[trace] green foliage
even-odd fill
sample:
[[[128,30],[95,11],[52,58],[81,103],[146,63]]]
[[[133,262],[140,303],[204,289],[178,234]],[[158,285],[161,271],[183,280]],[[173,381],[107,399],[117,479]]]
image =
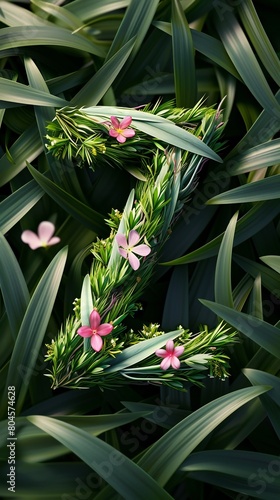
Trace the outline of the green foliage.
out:
[[[87,0],[54,1],[34,0],[30,2],[0,1],[0,230],[0,260],[1,404],[0,441],[1,498],[64,500],[84,496],[98,500],[124,498],[237,498],[241,496],[273,500],[279,497],[279,319],[280,236],[279,231],[279,137],[280,123],[278,2],[182,0]],[[94,354],[76,332],[81,324],[85,324],[94,305],[114,325],[112,343],[104,336],[104,350]],[[153,250],[144,260],[136,274],[119,254],[115,238],[116,232],[126,233],[135,227]],[[32,251],[21,239],[22,230],[35,230],[42,220],[54,222],[61,244]],[[161,371],[154,350],[164,346],[163,335],[185,345],[180,370]],[[108,134],[110,116],[120,119],[131,115],[135,136],[121,144]],[[16,435],[16,492],[8,490],[7,436],[14,419]],[[86,382],[87,389],[73,390]],[[58,390],[53,391],[49,374]]]

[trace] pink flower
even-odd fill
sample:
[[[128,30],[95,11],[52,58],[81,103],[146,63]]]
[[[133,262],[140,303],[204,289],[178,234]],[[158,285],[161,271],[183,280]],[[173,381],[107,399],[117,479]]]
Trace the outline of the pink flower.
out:
[[[129,128],[128,128],[132,121],[132,117],[129,116],[125,117],[120,123],[119,121],[115,116],[111,116],[110,119],[112,128],[109,129],[109,135],[112,137],[116,138],[118,142],[123,143],[125,142],[127,138],[131,138],[135,135],[135,131],[133,129]]]
[[[26,230],[22,232],[21,238],[23,242],[28,244],[31,249],[34,250],[40,247],[46,247],[54,245],[60,242],[60,237],[53,237],[54,232],[55,228],[54,224],[48,221],[44,221],[39,224],[38,229],[38,235],[30,230]]]
[[[125,258],[128,259],[131,266],[133,270],[137,270],[140,266],[140,262],[138,258],[134,254],[142,256],[147,256],[151,252],[151,248],[148,245],[144,244],[137,245],[140,239],[139,233],[135,230],[130,230],[128,237],[128,242],[124,234],[116,234],[116,240],[119,247],[118,250],[121,255]]]
[[[109,323],[100,324],[101,320],[100,315],[95,308],[91,313],[89,318],[90,326],[83,326],[78,329],[77,333],[83,337],[91,337],[91,345],[94,350],[98,353],[102,348],[103,342],[101,337],[110,334],[113,328],[113,325]]]
[[[162,369],[163,370],[167,370],[170,366],[170,365],[175,369],[179,369],[180,365],[180,361],[179,361],[178,357],[183,354],[184,350],[184,346],[178,346],[174,348],[174,344],[173,340],[168,340],[166,344],[166,350],[164,349],[160,349],[155,352],[156,356],[158,356],[162,358],[164,358],[160,365]]]

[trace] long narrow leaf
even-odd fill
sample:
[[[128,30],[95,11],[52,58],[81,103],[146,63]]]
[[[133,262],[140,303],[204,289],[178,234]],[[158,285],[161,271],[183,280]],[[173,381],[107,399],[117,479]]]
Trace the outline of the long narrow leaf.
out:
[[[202,441],[206,437],[222,422],[230,415],[248,402],[269,390],[268,386],[260,386],[256,387],[251,387],[239,390],[221,397],[209,403],[195,411],[170,430],[154,444],[149,449],[137,463],[152,476],[157,481],[159,485],[164,486],[182,463],[188,456]]]
[[[272,325],[253,316],[235,310],[220,304],[219,304],[206,300],[199,299],[203,304],[216,314],[252,340],[272,354],[280,359],[280,341],[279,343],[280,334],[279,329]]]
[[[71,195],[38,171],[28,163],[28,168],[35,180],[46,193],[58,203],[62,208],[79,221],[94,232],[102,233],[104,230],[104,219],[101,214],[92,209]]]
[[[234,15],[231,8],[225,14],[223,22],[220,22],[218,18],[216,20],[216,28],[228,53],[238,72],[248,88],[263,108],[269,110],[272,115],[277,115],[279,120],[280,111],[280,107],[271,90],[244,32]]]
[[[212,450],[192,454],[184,463],[180,470],[188,472],[190,477],[202,482],[212,484],[222,488],[241,493],[235,498],[252,498],[252,496],[272,500],[278,500],[279,496],[280,482],[280,478],[279,473],[275,474],[279,467],[279,458],[271,454],[266,454],[257,452],[238,450]],[[268,481],[261,480],[259,476],[260,471],[267,471]]]
[[[15,339],[20,325],[29,301],[29,293],[23,274],[16,258],[4,236],[0,232],[0,286],[10,327],[10,329],[14,339]]]
[[[28,388],[29,381],[33,371],[46,330],[60,283],[66,260],[67,254],[67,248],[63,248],[54,258],[44,273],[33,294],[27,309],[20,328],[13,353],[11,358],[7,380],[7,386],[11,385],[15,386],[17,395],[17,411],[19,412],[23,404]]]
[[[197,100],[197,90],[194,57],[194,50],[192,38],[189,26],[185,17],[183,9],[179,0],[173,0],[172,5],[172,13],[171,24],[172,36],[173,58],[173,64],[176,100],[176,105],[179,107],[190,107],[194,106]]]
[[[135,39],[130,40],[101,67],[98,71],[72,99],[70,105],[79,107],[80,106],[93,106],[97,105],[114,81],[122,69],[130,54],[134,46]]]
[[[103,441],[74,426],[64,422],[60,422],[49,417],[39,416],[26,417],[34,424],[52,436],[68,448],[102,477],[125,499],[137,498],[140,500],[145,500],[149,498],[171,499],[170,495],[163,489],[146,473],[138,466],[117,450]]]
[[[31,181],[25,184],[13,193],[3,200],[0,204],[0,231],[4,234],[10,230],[41,198],[43,196],[44,192],[38,184],[32,179]]]
[[[2,28],[0,34],[0,58],[2,51],[5,55],[8,49],[14,49],[18,47],[35,46],[60,46],[80,50],[103,58],[106,56],[106,52],[103,46],[99,43],[93,41],[93,37],[89,40],[81,35],[73,34],[66,29],[50,25],[51,26],[24,26],[8,28]]]
[[[218,255],[217,260],[215,275],[215,300],[219,303],[227,306],[233,308],[233,300],[231,280],[231,260],[233,243],[238,214],[237,212],[232,218],[228,225],[223,237]]]
[[[276,199],[280,198],[280,174],[276,174],[278,175],[271,176],[258,181],[249,183],[225,192],[216,196],[212,198],[205,203],[209,204],[222,204],[243,203],[260,201]]]

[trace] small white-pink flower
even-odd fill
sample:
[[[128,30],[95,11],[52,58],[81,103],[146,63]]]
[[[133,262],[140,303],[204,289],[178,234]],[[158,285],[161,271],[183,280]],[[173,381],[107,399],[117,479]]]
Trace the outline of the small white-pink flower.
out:
[[[60,242],[60,238],[56,236],[53,236],[54,232],[55,232],[55,228],[54,224],[48,221],[42,221],[38,227],[38,234],[30,230],[26,230],[22,232],[21,238],[24,243],[28,244],[31,249],[33,250],[37,249],[41,247],[46,247],[54,245]]]
[[[120,143],[122,143],[126,142],[126,139],[129,138],[133,137],[135,135],[135,131],[131,128],[129,128],[130,125],[132,121],[132,117],[130,116],[125,117],[121,122],[114,116],[110,117],[111,122],[110,124],[109,135],[114,138]]]
[[[179,369],[180,365],[180,360],[177,358],[184,353],[184,348],[185,347],[181,346],[174,347],[174,344],[173,340],[168,340],[166,344],[166,349],[159,349],[155,352],[156,356],[163,358],[163,359],[160,366],[161,366],[162,370],[166,370],[171,366],[175,369]]]
[[[135,230],[129,231],[128,240],[124,234],[119,233],[116,235],[116,239],[118,246],[118,250],[121,255],[128,260],[133,270],[137,270],[140,265],[140,261],[135,254],[142,256],[146,256],[151,253],[151,249],[148,245],[144,244],[137,245],[140,239],[139,233]]]

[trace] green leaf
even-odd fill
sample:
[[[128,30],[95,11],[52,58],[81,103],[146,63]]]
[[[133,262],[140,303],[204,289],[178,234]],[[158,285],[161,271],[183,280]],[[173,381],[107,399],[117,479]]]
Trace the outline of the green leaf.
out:
[[[267,256],[260,257],[260,258],[264,263],[273,269],[277,272],[280,273],[280,256],[274,255],[271,255]]]
[[[138,466],[117,450],[103,441],[74,426],[64,422],[60,422],[52,418],[43,416],[30,416],[28,420],[55,438],[75,454],[102,477],[121,495],[125,498],[139,498],[139,500],[145,500],[149,498],[171,499],[170,495],[164,490],[146,473]]]
[[[5,198],[0,204],[0,231],[4,234],[10,230],[36,203],[40,200],[44,193],[43,191],[34,180],[32,180],[25,184],[14,192]]]
[[[136,36],[136,41],[132,53],[133,57],[140,47],[147,32],[154,17],[159,1],[160,0],[131,0],[126,10],[121,23],[112,43],[106,58],[107,61],[115,54],[130,40]]]
[[[273,47],[265,30],[261,23],[253,4],[252,0],[244,0],[238,4],[238,10],[241,20],[248,35],[256,51],[264,66],[273,79],[274,79],[278,86],[280,86],[280,65],[279,58]]]
[[[169,332],[161,336],[145,340],[137,344],[131,346],[123,350],[110,364],[109,368],[105,369],[106,373],[112,373],[123,370],[135,364],[140,362],[149,356],[151,356],[156,350],[165,345],[168,340],[172,340],[181,335],[183,330],[177,330],[175,331]]]
[[[275,139],[256,146],[252,148],[248,149],[244,152],[237,155],[233,157],[234,159],[233,166],[228,170],[230,175],[238,175],[259,169],[261,168],[278,164],[280,161],[280,139]]]
[[[273,116],[278,115],[279,120],[280,107],[273,94],[264,75],[245,34],[233,13],[231,8],[225,13],[223,22],[220,22],[218,18],[216,20],[216,28],[227,51],[232,61],[246,86],[263,108],[269,111]]]
[[[218,195],[212,198],[205,203],[209,204],[222,204],[243,203],[260,201],[276,199],[280,198],[280,174],[265,178],[258,181],[249,183],[225,192]]]
[[[70,48],[78,50],[104,58],[106,56],[106,52],[102,44],[94,40],[92,36],[90,40],[80,35],[71,33],[69,30],[62,28],[56,27],[52,25],[44,26],[36,25],[38,26],[22,26],[2,28],[0,32],[0,57],[2,52],[6,55],[6,51],[9,49],[14,49],[18,47],[35,46],[57,46]]]
[[[174,269],[168,285],[161,324],[163,329],[168,331],[178,325],[182,325],[186,329],[189,324],[189,277],[188,266],[178,268]]]
[[[16,339],[17,333],[29,301],[29,293],[23,274],[16,258],[4,236],[0,232],[0,286],[11,331],[13,338]]]
[[[110,106],[101,106],[95,107],[84,108],[84,112],[90,116],[101,116],[109,119],[111,115],[121,119],[128,115],[132,117],[133,121],[133,127],[140,130],[145,133],[166,143],[202,156],[221,162],[222,160],[209,146],[189,132],[177,126],[172,122],[159,116],[153,115],[151,113],[138,111],[131,108],[116,107]]]
[[[95,0],[94,3],[90,0],[76,0],[72,2],[65,5],[65,9],[72,13],[80,19],[84,21],[89,21],[100,16],[110,13],[116,10],[122,9],[128,6],[131,0]]]
[[[280,209],[279,203],[275,201],[267,201],[267,202],[254,205],[249,211],[238,220],[236,227],[235,238],[233,244],[233,246],[240,244],[259,232],[279,213]],[[161,263],[164,265],[179,265],[187,263],[199,261],[217,255],[224,232],[198,249],[191,252],[190,253],[172,261]]]
[[[270,269],[266,266],[263,265],[258,262],[254,261],[240,255],[234,254],[234,261],[243,269],[248,273],[255,278],[259,275],[261,275],[262,285],[273,293],[277,293],[279,286],[279,276],[274,270]]]
[[[54,258],[44,273],[33,294],[22,322],[11,358],[7,380],[7,386],[11,385],[15,386],[17,397],[16,406],[18,413],[23,405],[28,388],[29,381],[33,373],[35,365],[52,311],[57,292],[59,287],[67,256],[67,248],[63,248]]]
[[[233,243],[238,215],[237,212],[232,218],[229,223],[223,237],[218,255],[217,260],[215,275],[215,300],[219,303],[227,306],[233,308],[233,300],[231,278],[231,267],[232,253]]]
[[[179,107],[190,107],[194,106],[197,100],[197,91],[193,43],[191,33],[182,7],[179,0],[173,0],[172,5],[171,27],[172,35],[173,59],[174,79],[175,85],[176,105]]]
[[[172,428],[153,444],[137,463],[152,476],[157,481],[159,485],[164,486],[191,452],[222,422],[230,415],[245,404],[270,389],[265,386],[259,386],[238,390],[230,394],[227,394],[209,403],[195,411]]]
[[[52,95],[46,92],[31,87],[18,82],[12,81],[8,79],[0,77],[0,86],[1,100],[15,103],[36,105],[49,106],[62,107],[67,105],[69,103],[67,101],[58,97]],[[1,39],[1,32],[3,29],[0,32],[0,41]]]
[[[28,163],[28,168],[35,180],[46,193],[59,205],[72,216],[94,232],[100,233],[104,233],[104,219],[102,215],[72,196],[34,168]]]
[[[255,317],[235,310],[220,304],[219,304],[206,300],[199,299],[201,303],[238,330],[242,332],[243,334],[275,356],[280,358],[279,329],[266,322]]]
[[[239,450],[213,450],[209,451],[204,451],[192,454],[184,463],[180,469],[182,471],[189,472],[188,476],[196,480],[241,493],[236,497],[248,498],[257,497],[272,500],[278,500],[279,496],[280,480],[279,471],[279,458],[274,455],[256,452]],[[265,471],[268,480],[261,480],[260,471]]]
[[[70,103],[71,106],[96,106],[105,94],[121,71],[133,48],[135,43],[135,39],[132,39],[122,46],[119,51],[112,56],[96,73],[76,95],[72,99]]]
[[[0,160],[0,185],[2,186],[12,179],[22,170],[26,167],[26,161],[32,162],[43,150],[43,149],[38,132],[37,126],[31,126],[23,132],[10,148],[9,153],[3,155]]]
[[[89,326],[89,321],[90,313],[92,312],[93,308],[93,302],[91,288],[90,278],[88,274],[87,274],[84,279],[82,287],[81,296],[81,305],[80,303],[81,311],[81,317],[82,325],[86,325]],[[90,348],[91,344],[90,342],[90,338],[84,338],[84,351],[86,351]]]

